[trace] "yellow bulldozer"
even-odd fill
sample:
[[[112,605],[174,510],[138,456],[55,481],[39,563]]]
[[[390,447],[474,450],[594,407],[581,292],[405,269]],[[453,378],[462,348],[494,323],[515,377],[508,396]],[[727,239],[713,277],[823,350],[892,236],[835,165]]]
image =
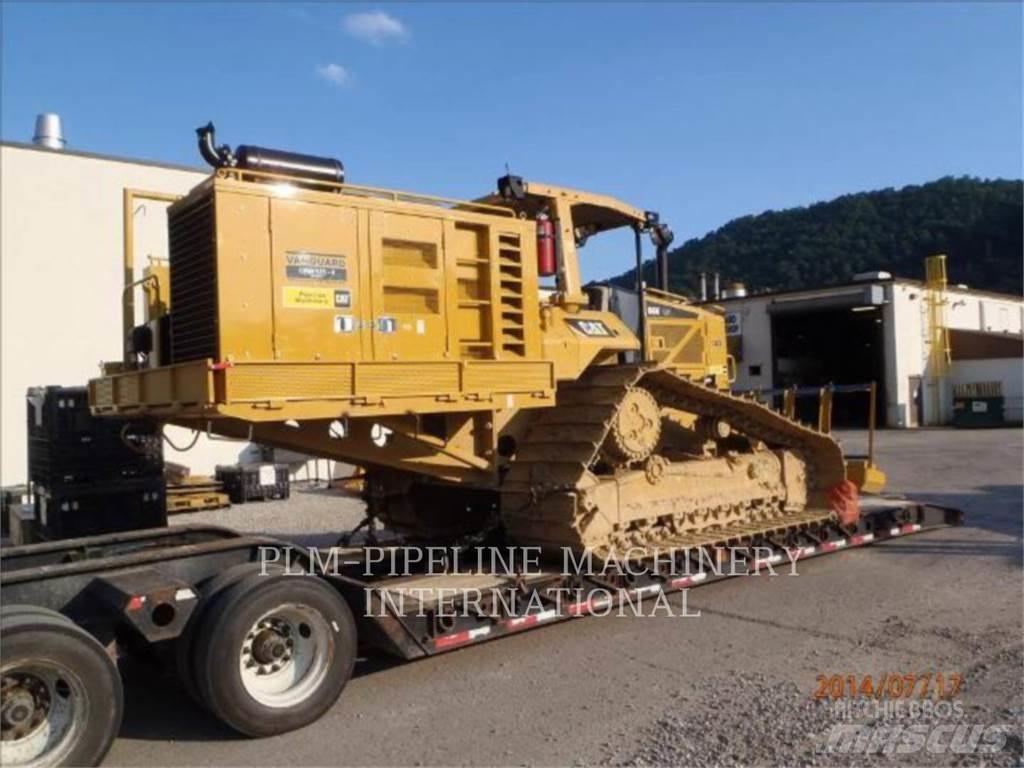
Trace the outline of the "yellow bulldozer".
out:
[[[761,536],[785,537],[835,520],[851,525],[857,518],[857,482],[834,438],[729,390],[731,367],[722,312],[669,292],[667,258],[672,232],[656,215],[604,196],[503,176],[494,192],[469,202],[348,184],[340,161],[251,146],[216,146],[212,124],[198,129],[200,150],[215,172],[169,208],[169,263],[144,278],[148,311],[142,326],[126,320],[124,357],[90,382],[90,404],[96,415],[143,416],[207,432],[348,462],[365,469],[368,517],[414,538],[455,537],[499,526],[516,543],[588,551],[602,558],[627,549],[640,558],[662,547],[717,546]],[[589,238],[624,227],[635,233],[636,290],[581,283],[579,258]],[[645,236],[656,248],[657,289],[641,283]]]

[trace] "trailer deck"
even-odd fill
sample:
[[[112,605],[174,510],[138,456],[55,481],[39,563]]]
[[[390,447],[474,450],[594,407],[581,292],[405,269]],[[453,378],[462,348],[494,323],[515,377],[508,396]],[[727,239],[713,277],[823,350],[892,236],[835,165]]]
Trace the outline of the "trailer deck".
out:
[[[96,595],[105,591],[114,580],[124,595],[120,620],[164,602],[168,584],[176,587],[170,601],[177,613],[160,634],[172,639],[185,625],[200,584],[233,565],[257,561],[263,551],[287,552],[289,560],[269,559],[318,573],[333,582],[349,601],[360,623],[388,625],[384,640],[368,643],[408,660],[558,621],[608,610],[614,603],[687,589],[738,575],[697,563],[695,553],[688,553],[692,561],[603,578],[562,572],[556,563],[543,563],[532,573],[415,573],[397,577],[373,574],[363,547],[319,549],[317,558],[281,539],[237,533],[229,529],[210,526],[180,526],[13,547],[0,552],[3,603],[28,603],[53,609],[88,627],[111,622],[98,621],[96,613],[108,611],[111,606],[97,604]],[[835,524],[804,530],[797,541],[777,541],[768,537],[745,541],[737,535],[735,546],[757,553],[747,561],[751,573],[963,522],[960,510],[892,498],[864,497],[863,516],[854,530]],[[482,609],[445,620],[438,608],[444,600],[458,608],[467,596],[504,591],[517,596],[514,603],[525,608],[520,614]],[[589,595],[585,600],[565,600],[570,593]],[[322,573],[323,563],[332,563],[331,573]]]
[[[577,588],[579,594],[592,594],[588,598],[574,601],[552,600],[553,605],[542,610],[485,621],[462,621],[452,631],[433,636],[427,646],[428,654],[439,653],[559,621],[607,612],[623,602],[654,598],[661,593],[668,594],[735,577],[740,574],[695,568],[692,572],[665,576],[652,572],[640,577],[627,577],[631,583],[614,590],[605,583],[595,583]],[[893,499],[872,498],[865,500],[863,517],[855,530],[844,530],[835,525],[825,529],[827,535],[814,540],[809,533],[804,544],[796,549],[765,539],[750,547],[765,556],[749,561],[750,573],[788,567],[791,562],[800,562],[830,554],[948,526],[962,524],[964,514],[957,509]],[[442,577],[434,576],[421,581],[435,580],[438,585],[449,586]],[[556,582],[563,574],[552,571],[548,583]]]

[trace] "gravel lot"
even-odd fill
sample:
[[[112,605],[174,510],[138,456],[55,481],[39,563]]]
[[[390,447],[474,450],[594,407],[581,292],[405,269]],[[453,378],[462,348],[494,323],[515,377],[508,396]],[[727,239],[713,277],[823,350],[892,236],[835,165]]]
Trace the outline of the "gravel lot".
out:
[[[243,740],[198,711],[184,695],[143,669],[127,669],[130,693],[123,731],[108,759],[108,765],[884,765],[1020,765],[1024,714],[1022,590],[1022,431],[921,430],[880,434],[879,460],[890,476],[890,489],[923,500],[957,506],[967,513],[966,525],[807,562],[797,578],[733,579],[690,591],[688,605],[700,618],[593,618],[554,626],[413,663],[365,659],[338,704],[317,723],[300,731],[261,741]],[[829,703],[812,701],[817,675],[878,675],[885,674],[961,673],[966,679],[956,711],[884,718],[869,712],[850,720]],[[244,505],[218,513],[177,516],[176,523],[215,523],[324,545],[362,517],[359,501],[319,491],[297,492],[289,502]],[[897,724],[1005,726],[1000,750],[987,755],[940,753],[883,754],[884,740],[876,742],[875,754],[837,754],[826,749],[831,728],[839,722],[891,728]],[[865,436],[844,433],[846,448],[857,451]]]

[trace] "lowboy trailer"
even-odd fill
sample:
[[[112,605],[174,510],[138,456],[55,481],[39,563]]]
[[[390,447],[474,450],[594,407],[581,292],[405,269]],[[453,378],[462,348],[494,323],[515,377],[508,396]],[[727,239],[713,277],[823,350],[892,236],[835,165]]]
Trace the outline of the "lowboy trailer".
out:
[[[210,713],[245,735],[260,737],[285,732],[314,721],[333,705],[350,677],[358,653],[376,651],[411,660],[584,615],[606,613],[617,604],[640,601],[736,575],[734,571],[706,567],[705,550],[675,550],[645,570],[609,574],[567,573],[562,564],[544,560],[528,573],[410,573],[394,577],[381,553],[400,549],[357,547],[309,550],[278,539],[216,527],[177,526],[7,548],[0,553],[3,658],[0,762],[4,765],[93,765],[101,762],[120,729],[124,694],[116,660],[127,654],[141,654],[173,670],[184,688]],[[864,497],[860,520],[852,526],[810,518],[807,526],[751,536],[739,525],[728,540],[734,551],[747,552],[746,572],[786,568],[795,562],[962,522],[960,510],[902,500]],[[404,549],[407,561],[427,562],[422,548]],[[480,600],[480,594],[502,595],[510,599]]]

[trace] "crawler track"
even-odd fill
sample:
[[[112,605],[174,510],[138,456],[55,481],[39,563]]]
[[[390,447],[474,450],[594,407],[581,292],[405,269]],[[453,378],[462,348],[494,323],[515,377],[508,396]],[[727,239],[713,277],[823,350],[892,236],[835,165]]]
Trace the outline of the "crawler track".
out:
[[[839,445],[829,436],[787,418],[756,401],[709,388],[662,369],[640,366],[618,366],[595,370],[559,389],[557,406],[537,414],[501,487],[502,518],[512,539],[549,546],[600,550],[618,547],[678,545],[688,541],[704,546],[762,533],[777,535],[830,519],[826,493],[845,479],[845,465]],[[660,407],[720,419],[757,446],[747,455],[722,459],[695,458],[670,462],[655,454],[640,466],[602,467],[602,449],[628,390],[640,386],[655,397]],[[667,477],[686,494],[677,503],[658,495],[657,487]],[[762,478],[778,472],[782,480],[772,485]],[[608,531],[603,543],[595,531]]]

